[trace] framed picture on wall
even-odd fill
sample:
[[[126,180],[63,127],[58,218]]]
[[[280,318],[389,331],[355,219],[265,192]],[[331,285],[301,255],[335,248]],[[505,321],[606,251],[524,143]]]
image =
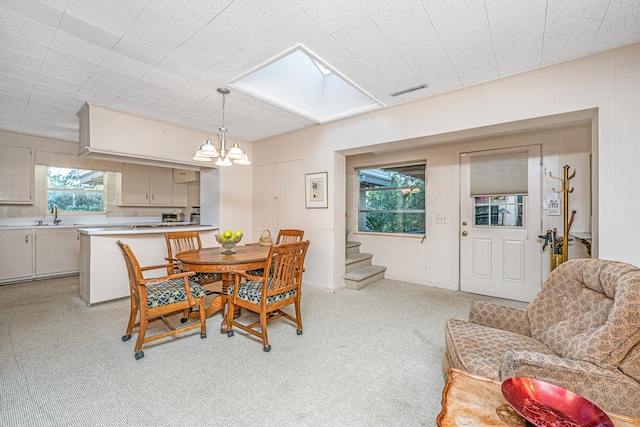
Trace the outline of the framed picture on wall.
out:
[[[319,173],[305,174],[305,198],[306,208],[328,208],[327,172],[321,172]]]

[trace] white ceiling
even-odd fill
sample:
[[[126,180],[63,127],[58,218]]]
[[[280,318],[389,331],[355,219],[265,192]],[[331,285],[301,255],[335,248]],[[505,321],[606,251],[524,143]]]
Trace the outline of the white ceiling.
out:
[[[400,103],[640,41],[640,0],[94,0],[0,0],[0,130],[78,141],[77,111],[87,102],[216,134],[221,121],[221,96],[216,90],[227,82],[299,43],[301,43],[387,106]],[[230,136],[251,141],[313,125],[311,121],[234,90],[226,99],[225,123]],[[429,88],[394,97],[389,94],[425,83]]]

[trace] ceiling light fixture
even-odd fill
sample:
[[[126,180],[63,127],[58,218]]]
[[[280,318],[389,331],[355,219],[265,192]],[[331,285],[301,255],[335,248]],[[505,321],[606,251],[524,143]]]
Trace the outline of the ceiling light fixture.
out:
[[[251,164],[245,152],[244,148],[240,148],[237,142],[234,143],[231,149],[227,150],[225,137],[227,130],[224,126],[225,110],[225,96],[231,92],[225,88],[218,88],[217,91],[222,94],[222,125],[219,129],[220,133],[219,138],[220,145],[216,148],[209,137],[205,143],[201,145],[199,149],[194,156],[193,160],[206,162],[210,162],[214,158],[218,157],[214,165],[221,166],[231,166],[234,164],[247,165]]]

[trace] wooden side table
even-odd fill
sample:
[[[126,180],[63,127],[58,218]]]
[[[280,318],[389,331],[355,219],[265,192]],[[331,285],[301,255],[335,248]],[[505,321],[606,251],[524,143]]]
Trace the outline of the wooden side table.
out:
[[[449,379],[443,391],[442,404],[442,410],[436,420],[439,427],[477,426],[516,427],[526,427],[525,420],[517,414],[505,400],[501,391],[501,383],[490,379],[478,376],[452,368],[449,372]],[[640,419],[628,417],[607,412],[615,427],[640,427]]]

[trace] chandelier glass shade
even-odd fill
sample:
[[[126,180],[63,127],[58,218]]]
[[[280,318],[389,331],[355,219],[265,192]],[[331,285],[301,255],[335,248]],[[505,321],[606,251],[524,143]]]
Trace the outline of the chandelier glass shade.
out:
[[[226,146],[226,134],[227,130],[224,126],[225,100],[225,96],[231,92],[225,88],[218,88],[217,91],[222,94],[223,98],[222,107],[222,125],[219,129],[220,133],[219,138],[219,146],[217,147],[213,144],[210,138],[201,146],[194,156],[193,160],[205,162],[210,162],[217,158],[214,165],[221,166],[231,166],[234,164],[247,165],[251,164],[243,148],[241,149],[236,141],[229,150]]]

